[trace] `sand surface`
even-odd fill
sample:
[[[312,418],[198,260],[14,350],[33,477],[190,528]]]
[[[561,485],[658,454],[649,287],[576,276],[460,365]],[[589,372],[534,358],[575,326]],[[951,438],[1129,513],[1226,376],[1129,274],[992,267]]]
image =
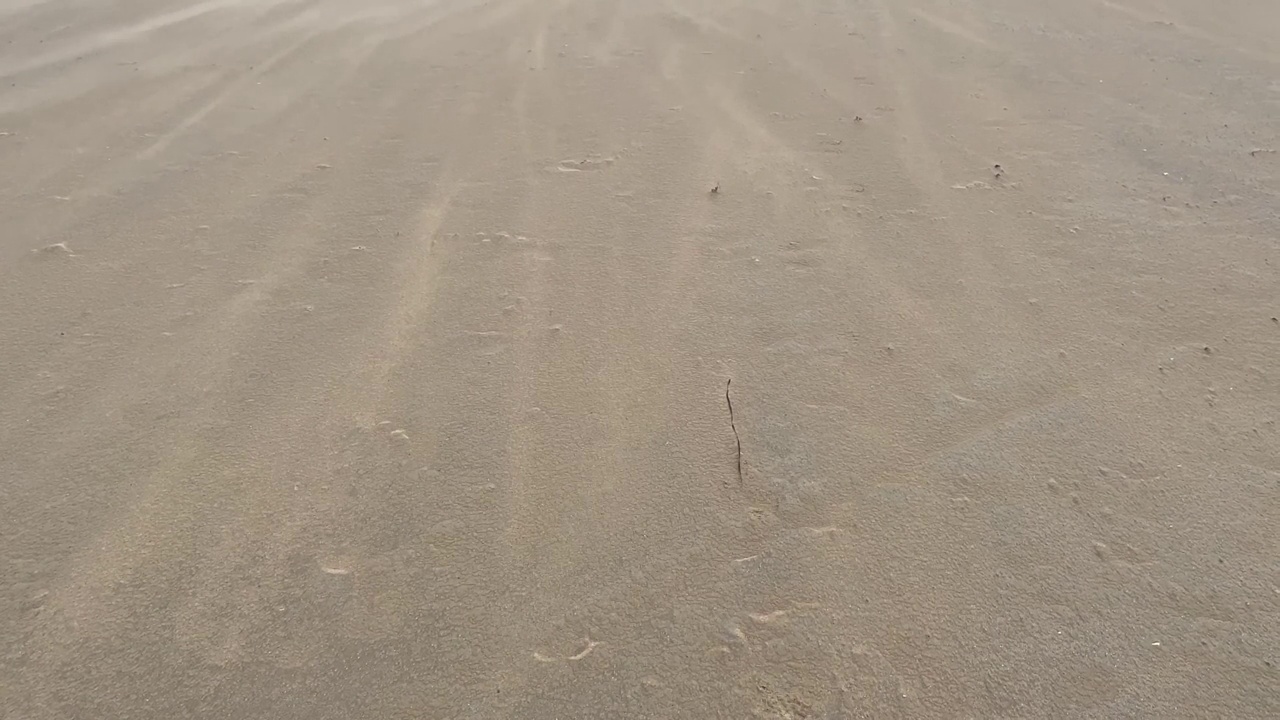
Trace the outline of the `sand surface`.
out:
[[[0,0],[0,717],[13,720],[133,718],[1280,718],[1280,39],[1280,2],[1253,0]]]

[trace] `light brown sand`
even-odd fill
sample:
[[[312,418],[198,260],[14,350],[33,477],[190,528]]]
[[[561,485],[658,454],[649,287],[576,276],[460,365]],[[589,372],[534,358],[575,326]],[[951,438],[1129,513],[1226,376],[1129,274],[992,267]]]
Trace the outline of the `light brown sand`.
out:
[[[1233,718],[1280,718],[1280,56],[1280,3],[1256,0],[0,0],[0,714],[5,718]]]

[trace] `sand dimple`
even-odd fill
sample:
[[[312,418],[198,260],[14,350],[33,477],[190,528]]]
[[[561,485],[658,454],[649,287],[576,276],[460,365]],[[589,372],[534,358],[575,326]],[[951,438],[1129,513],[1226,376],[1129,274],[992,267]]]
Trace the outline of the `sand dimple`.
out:
[[[561,172],[587,172],[601,170],[605,169],[613,165],[616,161],[616,157],[589,157],[577,159],[568,159],[560,161],[554,168]]]

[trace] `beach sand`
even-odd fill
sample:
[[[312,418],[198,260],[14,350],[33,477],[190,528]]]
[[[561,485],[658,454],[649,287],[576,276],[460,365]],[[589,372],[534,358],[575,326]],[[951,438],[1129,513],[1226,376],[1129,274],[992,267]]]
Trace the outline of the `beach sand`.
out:
[[[0,717],[27,720],[82,718],[1280,718],[1280,4],[1266,0],[195,0],[0,0]]]

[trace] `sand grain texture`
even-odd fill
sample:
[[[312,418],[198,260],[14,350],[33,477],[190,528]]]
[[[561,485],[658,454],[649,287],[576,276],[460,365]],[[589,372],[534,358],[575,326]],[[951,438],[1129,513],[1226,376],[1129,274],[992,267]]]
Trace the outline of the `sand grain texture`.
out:
[[[1280,718],[1280,100],[1280,5],[1264,0],[363,0],[0,0],[0,717],[27,720],[87,718]]]

